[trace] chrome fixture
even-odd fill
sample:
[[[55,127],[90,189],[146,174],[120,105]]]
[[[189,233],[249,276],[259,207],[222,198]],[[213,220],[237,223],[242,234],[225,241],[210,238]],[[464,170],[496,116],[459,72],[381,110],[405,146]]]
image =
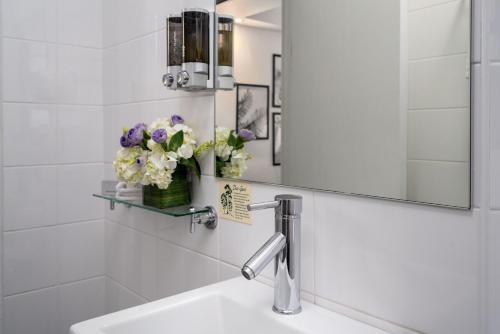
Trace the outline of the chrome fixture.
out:
[[[216,211],[214,207],[210,206],[207,206],[204,208],[208,209],[208,212],[202,213],[194,213],[191,215],[190,228],[190,233],[194,233],[196,224],[204,224],[206,228],[211,229],[215,229],[217,226],[218,220],[218,216]]]
[[[249,280],[254,279],[274,257],[275,261],[274,275],[275,277],[274,290],[274,301],[273,310],[278,313],[283,314],[296,314],[301,312],[300,295],[300,227],[302,207],[302,196],[282,194],[276,196],[274,201],[248,205],[248,210],[252,211],[273,208],[275,209],[275,233],[245,264],[241,270],[243,276]]]

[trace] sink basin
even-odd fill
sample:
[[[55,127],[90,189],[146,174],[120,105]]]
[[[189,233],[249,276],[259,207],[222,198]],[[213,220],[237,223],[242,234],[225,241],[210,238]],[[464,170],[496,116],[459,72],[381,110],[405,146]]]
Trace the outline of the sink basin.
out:
[[[71,334],[237,334],[248,334],[252,333],[265,334],[330,334],[334,333],[345,334],[388,334],[383,331],[341,315],[328,311],[310,303],[303,302],[303,310],[301,314],[289,316],[276,314],[271,309],[273,302],[273,289],[256,281],[246,281],[242,277],[226,281],[107,315],[76,324],[71,327]]]

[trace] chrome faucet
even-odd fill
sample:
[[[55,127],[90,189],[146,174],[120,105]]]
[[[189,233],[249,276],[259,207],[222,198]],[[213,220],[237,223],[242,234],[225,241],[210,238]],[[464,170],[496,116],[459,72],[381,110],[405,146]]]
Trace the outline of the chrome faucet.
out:
[[[251,211],[273,208],[275,209],[275,233],[245,264],[241,270],[243,276],[249,280],[254,279],[267,265],[274,257],[275,261],[274,275],[275,277],[274,290],[274,301],[273,310],[278,313],[283,314],[296,314],[301,312],[300,295],[300,227],[302,207],[302,196],[288,195],[276,195],[274,201],[248,205],[248,210]]]

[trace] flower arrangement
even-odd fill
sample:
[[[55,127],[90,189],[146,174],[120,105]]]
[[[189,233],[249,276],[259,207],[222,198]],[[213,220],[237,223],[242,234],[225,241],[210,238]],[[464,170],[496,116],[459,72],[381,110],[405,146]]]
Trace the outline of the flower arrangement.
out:
[[[243,174],[247,169],[247,161],[253,157],[244,150],[245,143],[250,141],[255,140],[255,135],[249,130],[244,129],[239,132],[222,127],[216,127],[216,138],[214,146],[216,157],[216,174],[218,177],[237,178],[241,178]]]
[[[197,159],[203,152],[209,149],[209,145],[203,145],[198,149],[196,145],[196,137],[192,129],[184,123],[182,116],[174,115],[170,117],[157,119],[148,126],[142,122],[129,129],[124,129],[123,134],[120,139],[121,148],[117,153],[116,158],[113,164],[118,179],[129,184],[140,184],[144,186],[144,196],[146,201],[146,194],[159,193],[163,190],[171,189],[180,186],[185,187],[187,183],[187,171],[193,172],[199,177],[202,173]],[[186,202],[186,195],[182,201]],[[176,203],[178,205],[188,203]]]

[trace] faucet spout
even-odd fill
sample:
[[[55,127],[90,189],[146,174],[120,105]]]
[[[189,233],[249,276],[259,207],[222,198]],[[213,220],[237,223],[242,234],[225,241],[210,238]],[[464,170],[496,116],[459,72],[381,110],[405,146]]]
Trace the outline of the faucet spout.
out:
[[[248,210],[250,211],[274,208],[275,212],[275,233],[245,264],[241,270],[243,276],[249,280],[254,279],[274,257],[275,260],[274,273],[275,282],[274,287],[274,301],[273,310],[280,314],[296,314],[301,312],[300,293],[300,236],[301,226],[302,196],[283,194],[275,196],[274,201],[248,205]]]
[[[249,280],[253,279],[260,274],[263,269],[285,248],[286,244],[286,238],[281,232],[277,232],[245,263],[241,270],[242,275]]]

